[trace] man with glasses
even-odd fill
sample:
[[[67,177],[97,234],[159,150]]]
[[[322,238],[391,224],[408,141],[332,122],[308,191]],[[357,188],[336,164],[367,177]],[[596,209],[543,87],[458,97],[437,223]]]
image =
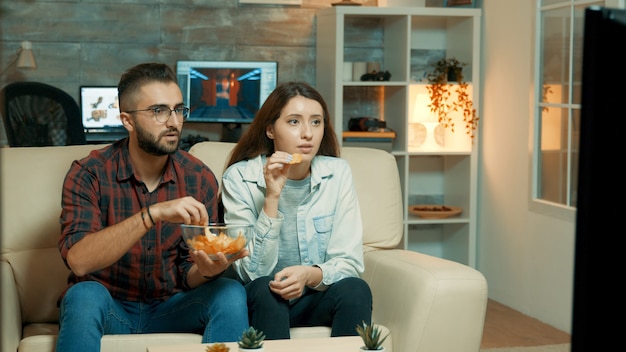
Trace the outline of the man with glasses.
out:
[[[218,183],[210,169],[200,161],[178,147],[183,124],[188,115],[174,72],[166,64],[146,63],[131,68],[123,74],[118,85],[120,116],[129,136],[102,149],[92,151],[86,158],[73,162],[63,184],[61,223],[62,232],[58,245],[62,258],[71,271],[68,280],[69,286],[59,299],[60,325],[56,351],[100,351],[101,337],[106,334],[120,334],[174,332],[195,332],[203,335],[202,343],[236,341],[248,326],[248,318],[245,291],[238,282],[221,275],[234,261],[248,255],[247,251],[228,259],[220,252],[217,260],[212,260],[203,252],[190,251],[182,240],[180,224],[204,225],[218,220]]]

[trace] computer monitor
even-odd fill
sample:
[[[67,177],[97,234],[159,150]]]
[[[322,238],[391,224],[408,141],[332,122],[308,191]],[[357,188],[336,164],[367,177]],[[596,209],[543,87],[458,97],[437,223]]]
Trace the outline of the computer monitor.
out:
[[[277,80],[277,62],[250,61],[177,61],[177,71],[178,82],[183,94],[183,101],[190,109],[190,115],[187,122],[216,123],[250,123],[261,105],[276,86]]]
[[[120,116],[117,86],[80,86],[80,101],[82,120],[87,142],[111,142],[125,137],[127,133],[120,120]]]

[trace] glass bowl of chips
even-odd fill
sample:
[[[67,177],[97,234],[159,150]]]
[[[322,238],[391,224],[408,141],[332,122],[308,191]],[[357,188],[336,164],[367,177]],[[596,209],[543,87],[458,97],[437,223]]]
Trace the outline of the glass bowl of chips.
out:
[[[229,258],[237,254],[245,248],[252,234],[253,225],[245,224],[210,224],[206,226],[188,225],[181,225],[183,239],[190,249],[195,250],[203,251],[212,259],[217,259],[216,253],[221,252]]]

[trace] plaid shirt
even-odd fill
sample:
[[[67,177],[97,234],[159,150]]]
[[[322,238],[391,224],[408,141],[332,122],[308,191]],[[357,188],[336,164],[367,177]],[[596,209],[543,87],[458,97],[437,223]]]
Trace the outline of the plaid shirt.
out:
[[[67,253],[70,248],[88,234],[101,230],[110,225],[118,223],[139,212],[147,205],[191,195],[206,205],[210,222],[216,222],[218,217],[217,198],[218,184],[214,175],[206,165],[186,152],[180,150],[170,157],[159,185],[153,192],[149,192],[146,186],[133,171],[128,152],[127,139],[123,139],[110,146],[92,151],[86,158],[73,162],[64,182],[62,197],[62,210],[60,218],[62,232],[58,244],[61,255],[67,266]],[[108,288],[113,298],[121,300],[150,302],[164,300],[186,288],[186,277],[192,263],[186,246],[182,240],[180,226],[159,221],[113,265],[80,277],[70,273],[68,280],[69,285],[82,281],[98,281]]]

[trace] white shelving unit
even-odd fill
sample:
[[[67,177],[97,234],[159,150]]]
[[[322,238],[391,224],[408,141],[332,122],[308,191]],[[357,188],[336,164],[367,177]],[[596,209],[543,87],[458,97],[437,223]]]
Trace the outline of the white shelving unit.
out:
[[[424,74],[432,69],[431,64],[443,57],[455,58],[467,64],[463,71],[466,80],[471,86],[474,105],[480,115],[478,92],[481,10],[473,8],[457,8],[336,6],[320,10],[317,15],[317,67],[316,86],[327,101],[334,127],[340,137],[342,132],[348,129],[348,119],[356,117],[374,117],[385,121],[387,126],[397,133],[391,152],[397,160],[403,190],[404,214],[404,248],[417,251],[460,262],[475,267],[476,261],[476,230],[477,158],[478,132],[472,140],[465,132],[461,120],[456,125],[455,132],[445,129],[445,145],[434,148],[415,147],[415,132],[408,126],[425,117],[414,113],[418,92],[426,92],[426,84],[423,80]],[[390,71],[390,81],[362,81],[344,80],[344,62],[379,62],[382,71]],[[444,219],[426,219],[415,216],[408,209],[413,204],[442,204],[462,207],[463,211],[460,215]]]

